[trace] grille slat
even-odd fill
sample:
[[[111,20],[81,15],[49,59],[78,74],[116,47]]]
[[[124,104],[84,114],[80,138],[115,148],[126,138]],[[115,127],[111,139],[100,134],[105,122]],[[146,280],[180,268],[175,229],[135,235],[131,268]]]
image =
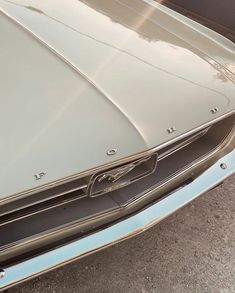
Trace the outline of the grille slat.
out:
[[[9,213],[15,212],[44,202],[61,197],[68,194],[72,193],[76,191],[81,191],[86,190],[87,186],[87,185],[83,179],[79,179],[47,190],[42,191],[38,193],[32,194],[30,196],[24,197],[6,204],[2,205],[0,205],[0,216],[3,216]],[[80,195],[81,197],[86,194],[83,191]]]

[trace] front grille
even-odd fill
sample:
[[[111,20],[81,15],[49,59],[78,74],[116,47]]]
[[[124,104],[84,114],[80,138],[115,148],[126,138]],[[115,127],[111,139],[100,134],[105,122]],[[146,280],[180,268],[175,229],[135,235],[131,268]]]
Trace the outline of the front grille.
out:
[[[32,212],[35,212],[35,209],[40,208],[44,206],[48,208],[49,206],[57,205],[61,202],[73,200],[78,198],[82,198],[91,195],[89,188],[94,177],[96,177],[100,174],[104,174],[109,170],[104,170],[97,173],[93,174],[59,185],[50,188],[33,194],[29,193],[27,196],[23,196],[8,203],[0,205],[0,223],[2,218],[10,213],[16,215],[17,210],[21,215],[25,212],[27,213],[32,206]],[[206,128],[191,135],[186,138],[179,141],[161,150],[156,154],[155,153],[149,157],[151,166],[139,171],[142,175],[139,177],[144,177],[150,174],[155,170],[156,166],[156,161],[159,161],[174,153],[192,143],[196,140],[205,135],[209,128]],[[131,178],[126,180],[122,177],[122,183],[117,182],[117,187],[116,189],[124,187],[126,181],[130,184],[136,181],[134,177],[138,176],[131,173],[127,175]],[[95,196],[104,194],[112,191],[112,187],[108,183],[105,191],[105,186],[103,192],[92,192]],[[130,162],[124,165],[118,166],[110,170],[120,169],[134,162]],[[138,168],[139,169],[144,167],[142,165],[137,168],[133,169],[133,171],[138,172]]]
[[[0,263],[22,254],[26,251],[29,252],[33,249],[43,247],[67,237],[83,235],[89,231],[123,217],[141,208],[172,190],[197,176],[199,171],[188,171],[204,159],[216,152],[233,128],[234,124],[234,116],[230,116],[208,128],[193,134],[149,156],[138,165],[139,169],[133,169],[137,174],[128,173],[120,179],[125,181],[131,181],[128,177],[140,176],[140,180],[136,180],[117,189],[105,189],[103,185],[96,187],[95,191],[99,190],[107,190],[99,196],[92,197],[88,190],[90,179],[109,174],[109,169],[77,179],[59,186],[54,187],[8,203],[0,207]],[[129,162],[128,164],[117,166],[111,171],[129,166],[134,162]],[[111,172],[111,176],[117,176],[115,172]],[[115,177],[111,177],[115,182],[119,180]],[[110,182],[101,182],[106,186]],[[155,162],[156,158],[158,162],[156,167]],[[202,167],[206,168],[205,162]]]

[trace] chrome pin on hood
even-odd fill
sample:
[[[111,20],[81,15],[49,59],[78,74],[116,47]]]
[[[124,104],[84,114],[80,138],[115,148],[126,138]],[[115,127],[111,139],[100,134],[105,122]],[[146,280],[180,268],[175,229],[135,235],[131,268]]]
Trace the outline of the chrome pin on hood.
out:
[[[167,129],[167,130],[169,134],[171,134],[175,132],[176,131],[176,127],[174,126]]]
[[[214,114],[218,113],[219,112],[219,108],[218,107],[214,107],[216,108],[211,109],[211,113]]]

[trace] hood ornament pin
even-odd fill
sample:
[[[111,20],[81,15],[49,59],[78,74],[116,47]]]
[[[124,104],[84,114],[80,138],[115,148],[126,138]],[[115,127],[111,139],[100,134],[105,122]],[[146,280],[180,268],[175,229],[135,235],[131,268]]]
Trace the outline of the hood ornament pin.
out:
[[[42,179],[42,177],[46,175],[47,172],[45,171],[41,171],[43,172],[40,172],[34,175],[35,179],[38,180]]]
[[[119,150],[115,149],[111,149],[109,150],[105,153],[109,156],[112,156],[118,153],[116,152]]]

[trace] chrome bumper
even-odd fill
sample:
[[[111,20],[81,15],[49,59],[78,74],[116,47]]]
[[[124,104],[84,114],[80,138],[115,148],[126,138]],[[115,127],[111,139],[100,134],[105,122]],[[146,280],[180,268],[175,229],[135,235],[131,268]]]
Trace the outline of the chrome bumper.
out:
[[[0,275],[0,290],[6,289],[11,286],[63,265],[76,259],[87,255],[140,233],[151,227],[204,193],[220,183],[235,172],[235,149],[230,153],[222,158],[196,179],[191,183],[176,191],[168,195],[168,196],[142,211],[122,221],[100,231],[94,233],[86,237],[35,257],[17,264],[7,267],[1,268]]]

